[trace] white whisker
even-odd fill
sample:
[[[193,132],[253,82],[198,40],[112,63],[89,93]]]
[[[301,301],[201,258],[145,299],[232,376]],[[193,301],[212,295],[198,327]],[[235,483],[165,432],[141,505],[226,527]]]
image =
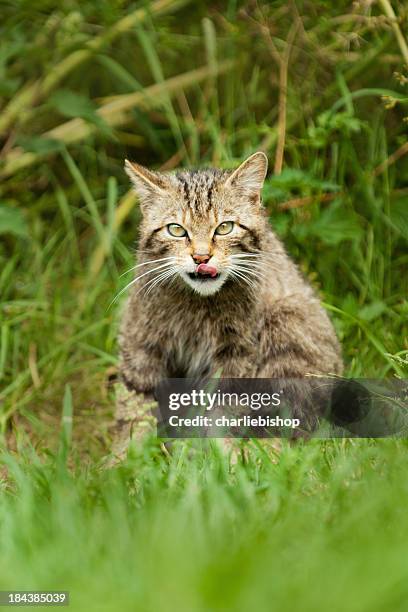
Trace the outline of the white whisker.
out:
[[[168,278],[176,275],[177,271],[177,268],[173,267],[173,268],[164,272],[163,272],[157,276],[146,283],[140,290],[141,291],[147,288],[148,287],[147,292],[146,290],[145,296],[147,296],[153,288],[162,283]]]
[[[231,257],[231,259],[243,259],[258,260],[262,258],[263,254],[232,254]]]
[[[238,278],[239,278],[248,284],[251,288],[256,289],[256,288],[255,284],[242,273],[239,272],[234,269],[231,269],[230,272],[232,275]]]
[[[244,254],[240,255],[232,255],[231,257],[231,261],[248,265],[252,265],[261,266],[266,264],[264,263],[266,263],[262,257],[258,256],[252,256]]]
[[[243,277],[235,273],[234,272],[233,277],[239,280],[241,280],[246,284],[253,290],[255,290],[255,286],[245,277]]]
[[[234,267],[233,270],[240,273],[245,276],[250,276],[254,278],[258,278],[258,275],[255,273],[251,271],[249,271],[243,268],[238,267]]]
[[[242,269],[250,270],[260,272],[260,273],[266,270],[267,269],[257,265],[255,266],[251,266],[243,264],[233,264],[233,267],[238,266],[238,267],[242,267]]]
[[[169,266],[173,265],[174,262],[165,262],[167,263],[163,263],[156,267],[134,278],[133,282],[135,282],[140,279],[147,275]]]
[[[242,268],[242,270],[251,271],[257,274],[262,275],[267,272],[271,268],[265,262],[261,261],[255,261],[244,258],[240,259],[232,259],[232,267]]]
[[[231,255],[231,259],[233,266],[235,262],[239,264],[255,268],[261,268],[267,272],[272,270],[279,272],[281,268],[271,261],[265,261],[265,258],[260,256],[255,256],[253,259],[251,254],[242,253],[244,254],[237,254]],[[262,254],[265,255],[265,253]]]
[[[246,260],[239,260],[237,261],[233,260],[233,265],[244,265],[251,268],[255,269],[259,269],[260,268],[264,265],[263,262],[254,262]]]
[[[148,274],[151,274],[156,271],[166,267],[172,266],[174,264],[171,262],[167,262],[158,266],[152,270],[150,270],[135,278],[124,287],[114,298],[109,306],[109,307],[128,289],[138,281],[142,278]]]
[[[168,278],[172,277],[175,273],[173,271],[173,273],[159,279],[149,287],[144,295],[147,296],[154,288],[158,287],[164,283]]]
[[[255,270],[247,268],[243,266],[233,266],[232,270],[236,270],[241,272],[245,274],[246,273],[250,275],[255,278],[257,278],[261,277],[267,281],[267,277],[259,270]]]
[[[125,275],[139,267],[154,263],[158,263],[167,260],[173,260],[176,258],[173,256],[169,256],[171,257],[167,257],[148,261],[138,264],[137,264],[125,272],[120,275],[120,278]]]
[[[175,266],[171,265],[166,268],[157,274],[152,278],[146,280],[146,281],[140,288],[141,291],[152,283],[158,278],[161,277],[169,272],[171,272],[175,269],[177,269]]]
[[[242,266],[248,269],[255,270],[260,270],[264,268],[264,267],[261,263],[257,263],[249,262],[244,260],[244,261],[233,262],[232,265],[234,266],[239,265],[237,266]]]

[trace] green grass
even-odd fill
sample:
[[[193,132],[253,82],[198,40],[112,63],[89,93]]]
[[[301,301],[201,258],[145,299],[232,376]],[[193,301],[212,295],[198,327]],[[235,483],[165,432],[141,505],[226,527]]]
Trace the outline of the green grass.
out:
[[[8,462],[11,485],[4,487],[0,509],[1,536],[0,589],[69,589],[72,610],[249,610],[365,610],[382,611],[406,609],[407,572],[406,555],[408,489],[405,476],[408,465],[406,441],[345,441],[305,443],[292,447],[285,443],[278,461],[273,462],[258,448],[254,448],[250,460],[231,469],[216,447],[208,452],[198,449],[192,455],[185,443],[177,447],[169,460],[160,456],[151,444],[144,453],[134,454],[123,467],[106,474],[80,468],[70,474],[58,459],[44,463],[29,455]]]
[[[248,459],[231,466],[214,444],[190,453],[188,443],[177,444],[171,456],[164,456],[155,440],[132,452],[125,465],[108,473],[98,469],[109,450],[114,398],[109,379],[116,373],[116,336],[121,304],[109,305],[129,278],[121,275],[132,266],[140,214],[122,167],[125,156],[155,168],[214,165],[232,167],[260,147],[269,155],[271,169],[263,194],[271,223],[318,292],[331,315],[342,343],[347,375],[371,377],[407,376],[408,206],[406,140],[407,89],[404,45],[387,18],[389,3],[316,2],[193,2],[177,0],[57,3],[53,0],[3,2],[0,47],[0,398],[0,589],[70,589],[72,609],[209,610],[403,610],[406,606],[406,442],[393,440],[316,441],[283,446],[280,456],[272,457],[253,442]],[[282,136],[279,103],[285,102],[280,81],[288,54],[285,140],[282,171],[274,172]],[[408,12],[401,2],[394,3],[404,37]]]

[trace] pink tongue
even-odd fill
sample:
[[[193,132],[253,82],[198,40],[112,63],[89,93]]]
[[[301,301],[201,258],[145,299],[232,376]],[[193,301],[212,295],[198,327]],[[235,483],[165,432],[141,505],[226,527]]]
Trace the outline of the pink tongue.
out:
[[[199,275],[205,275],[209,276],[213,278],[217,276],[217,270],[215,267],[202,263],[203,264],[199,264],[195,272]]]

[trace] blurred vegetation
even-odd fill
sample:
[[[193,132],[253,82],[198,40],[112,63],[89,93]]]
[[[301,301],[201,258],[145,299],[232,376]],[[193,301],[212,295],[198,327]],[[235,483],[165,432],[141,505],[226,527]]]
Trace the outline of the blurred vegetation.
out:
[[[120,275],[132,266],[140,216],[122,167],[126,157],[158,169],[213,165],[232,167],[256,149],[265,150],[271,162],[263,196],[273,225],[328,307],[342,342],[349,376],[407,375],[408,149],[406,134],[408,110],[407,5],[401,1],[227,1],[156,0],[151,2],[107,1],[1,0],[0,52],[0,427],[9,452],[0,451],[0,588],[71,588],[73,609],[208,610],[402,610],[406,608],[405,515],[405,441],[329,441],[284,445],[280,457],[268,454],[254,441],[250,456],[231,467],[215,446],[191,455],[188,444],[177,446],[171,456],[162,455],[154,439],[132,454],[121,469],[101,474],[95,469],[108,449],[113,402],[109,381],[116,373],[116,329],[120,308],[109,304],[128,278]]]
[[[405,612],[407,596],[407,561],[406,556],[408,491],[405,476],[408,465],[407,441],[336,440],[300,443],[295,447],[285,443],[278,460],[254,445],[250,462],[237,464],[232,472],[225,458],[215,448],[192,452],[188,442],[177,447],[169,459],[152,447],[140,455],[134,454],[122,468],[104,474],[79,466],[75,476],[65,470],[60,456],[44,465],[34,453],[21,453],[18,459],[6,458],[9,483],[0,488],[0,588],[69,590],[71,611],[216,612],[294,612],[363,612]]]
[[[272,224],[318,290],[335,320],[350,375],[403,375],[408,345],[406,333],[408,206],[407,169],[407,82],[406,5],[386,1],[328,2],[192,2],[188,0],[156,0],[152,2],[68,2],[38,1],[33,4],[22,1],[2,3],[0,55],[0,179],[0,281],[1,303],[0,400],[3,407],[0,423],[4,432],[11,417],[52,420],[67,382],[72,383],[74,396],[86,422],[90,415],[109,413],[112,404],[106,385],[107,374],[115,369],[116,310],[108,307],[115,293],[127,281],[119,275],[131,266],[140,212],[122,168],[125,156],[160,169],[207,165],[233,166],[256,149],[266,150],[272,166],[263,194]]]

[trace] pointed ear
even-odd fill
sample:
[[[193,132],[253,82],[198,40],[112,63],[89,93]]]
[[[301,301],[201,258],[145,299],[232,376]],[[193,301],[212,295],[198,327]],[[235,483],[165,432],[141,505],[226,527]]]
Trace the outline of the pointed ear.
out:
[[[266,156],[263,152],[256,152],[244,161],[228,178],[225,184],[238,189],[243,193],[245,193],[251,196],[259,196],[266,176],[268,165],[268,160]]]
[[[150,170],[136,163],[128,161],[126,158],[125,163],[125,170],[131,181],[142,204],[148,203],[152,201],[159,195],[163,195],[166,189],[166,182],[164,176]]]

